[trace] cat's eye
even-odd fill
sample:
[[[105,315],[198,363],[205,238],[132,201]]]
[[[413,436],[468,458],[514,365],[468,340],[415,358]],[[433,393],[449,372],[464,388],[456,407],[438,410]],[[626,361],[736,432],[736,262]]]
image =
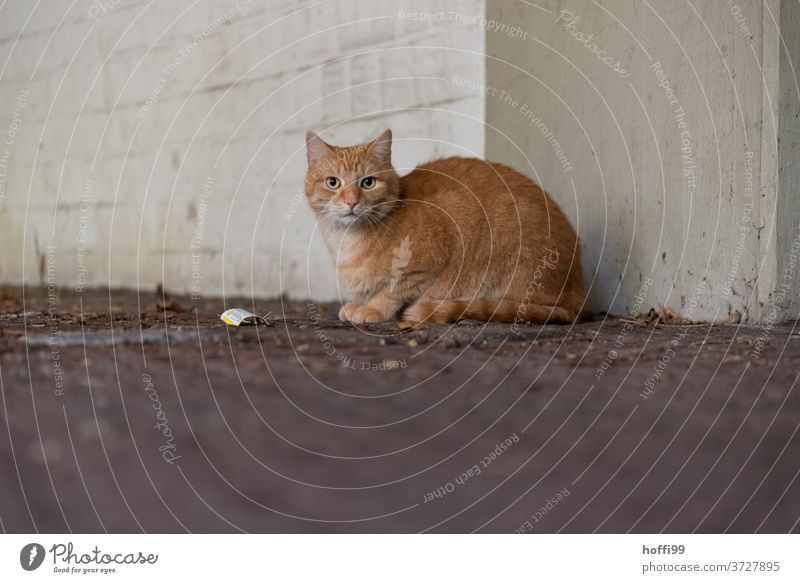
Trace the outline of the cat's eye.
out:
[[[369,189],[373,188],[376,184],[376,182],[375,178],[370,176],[371,177],[366,177],[361,180],[360,184],[361,188],[365,189]]]
[[[328,177],[325,181],[326,187],[330,189],[337,189],[340,185],[340,181],[338,178],[334,177]]]

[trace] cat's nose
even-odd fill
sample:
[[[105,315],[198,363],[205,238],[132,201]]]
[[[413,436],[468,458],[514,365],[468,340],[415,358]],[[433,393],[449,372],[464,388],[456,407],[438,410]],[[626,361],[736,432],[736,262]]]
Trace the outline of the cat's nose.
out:
[[[351,211],[358,205],[358,201],[356,200],[345,200],[345,202],[350,209]]]

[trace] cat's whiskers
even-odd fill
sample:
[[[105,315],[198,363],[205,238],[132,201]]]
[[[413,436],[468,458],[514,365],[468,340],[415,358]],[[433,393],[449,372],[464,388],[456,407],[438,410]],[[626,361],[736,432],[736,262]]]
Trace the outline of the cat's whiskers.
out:
[[[369,225],[369,226],[374,228],[382,225],[390,213],[379,210],[377,206],[373,206],[364,211],[360,217],[363,217]]]
[[[323,234],[327,232],[330,227],[334,226],[338,226],[338,214],[331,210],[326,208],[324,208],[319,211],[318,220],[318,224]]]

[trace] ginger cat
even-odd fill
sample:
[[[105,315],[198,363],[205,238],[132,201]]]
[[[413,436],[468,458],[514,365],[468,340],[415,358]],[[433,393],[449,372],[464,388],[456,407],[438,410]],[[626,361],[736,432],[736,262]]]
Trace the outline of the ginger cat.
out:
[[[401,316],[404,321],[448,323],[462,318],[519,323],[573,322],[579,318],[585,299],[578,237],[561,210],[537,184],[509,167],[472,158],[452,157],[423,164],[407,175],[399,178],[391,163],[392,134],[389,129],[370,143],[347,147],[330,146],[310,130],[306,137],[309,167],[304,188],[310,205],[316,214],[322,234],[336,264],[340,283],[357,297],[340,309],[339,319],[356,323],[382,322]]]

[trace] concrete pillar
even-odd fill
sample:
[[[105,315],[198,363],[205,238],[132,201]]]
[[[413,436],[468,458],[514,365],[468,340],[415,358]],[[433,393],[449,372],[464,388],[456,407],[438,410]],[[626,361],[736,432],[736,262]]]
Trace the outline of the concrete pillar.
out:
[[[795,0],[685,2],[681,0],[618,0],[602,2],[544,0],[536,3],[517,1],[487,2],[486,158],[504,161],[537,178],[576,223],[583,242],[585,271],[590,291],[590,308],[622,315],[667,307],[693,320],[781,321],[796,317],[800,308],[800,268],[797,264],[800,239],[800,94],[800,4]]]

